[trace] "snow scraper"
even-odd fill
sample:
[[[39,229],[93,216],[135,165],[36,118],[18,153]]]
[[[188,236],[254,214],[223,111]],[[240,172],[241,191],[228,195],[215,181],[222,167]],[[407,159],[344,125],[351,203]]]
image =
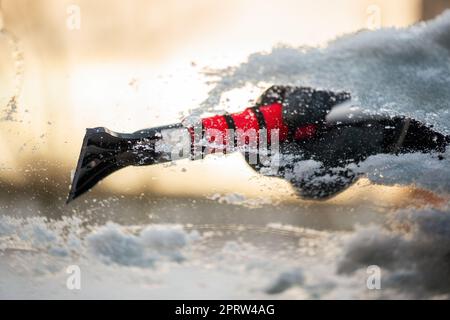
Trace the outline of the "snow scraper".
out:
[[[87,129],[67,202],[71,201],[89,190],[105,177],[124,167],[158,164],[184,158],[199,159],[213,152],[229,153],[235,151],[243,152],[248,163],[258,172],[284,178],[290,181],[302,197],[313,199],[325,199],[343,190],[354,182],[358,176],[353,168],[369,156],[381,153],[433,152],[442,153],[450,141],[449,137],[435,131],[430,127],[408,117],[371,113],[353,104],[349,93],[328,91],[302,87],[272,86],[257,101],[255,105],[239,113],[219,115],[202,119],[195,123],[183,123],[140,130],[131,134],[117,133],[102,127]],[[305,160],[312,160],[315,165],[307,170],[301,170]]]

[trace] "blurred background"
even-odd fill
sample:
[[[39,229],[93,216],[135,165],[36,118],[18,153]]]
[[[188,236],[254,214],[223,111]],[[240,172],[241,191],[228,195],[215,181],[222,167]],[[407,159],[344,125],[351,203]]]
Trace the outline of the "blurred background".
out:
[[[85,128],[103,126],[119,132],[129,132],[148,127],[178,122],[206,99],[213,84],[207,70],[233,66],[245,61],[250,53],[269,50],[278,43],[294,46],[322,46],[339,35],[383,27],[404,27],[435,16],[450,6],[448,0],[334,0],[272,0],[268,1],[242,0],[219,1],[213,0],[135,0],[126,2],[117,0],[1,0],[0,5],[0,132],[0,196],[6,208],[19,199],[30,199],[44,203],[57,203],[62,206],[69,188],[71,173],[76,164]],[[106,179],[93,193],[186,196],[203,195],[231,191],[251,195],[259,194],[265,187],[268,178],[257,178],[237,154],[224,159],[208,159],[193,163],[187,161],[168,167],[127,168]],[[243,109],[256,95],[242,93],[230,102],[229,109]],[[290,187],[282,181],[270,182],[271,193],[275,196],[288,197]]]

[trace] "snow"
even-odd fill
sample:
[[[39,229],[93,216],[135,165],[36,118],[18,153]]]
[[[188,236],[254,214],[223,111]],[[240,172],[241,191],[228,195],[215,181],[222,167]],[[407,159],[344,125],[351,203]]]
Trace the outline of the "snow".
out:
[[[372,156],[358,166],[353,170],[365,174],[372,182],[385,185],[394,185],[398,184],[409,185],[415,185],[421,188],[430,190],[438,194],[447,195],[450,193],[450,149],[443,154],[444,159],[439,159],[438,155],[418,153],[406,154],[400,156],[383,154]]]
[[[303,274],[301,269],[293,269],[281,273],[274,281],[274,282],[270,284],[266,290],[267,294],[277,294],[285,291],[295,285],[301,286],[304,281]]]
[[[397,212],[390,223],[389,229],[377,226],[358,228],[346,244],[344,255],[338,266],[338,273],[350,273],[364,266],[375,264],[382,268],[386,274],[382,277],[385,286],[393,287],[401,291],[410,292],[416,299],[425,293],[442,294],[448,294],[450,290],[449,268],[450,256],[450,216],[448,212],[434,209],[426,209],[414,211],[403,211]]]
[[[276,202],[268,198],[261,197],[253,198],[248,198],[242,194],[236,193],[231,193],[223,194],[215,193],[207,198],[222,204],[228,204],[237,205],[249,208],[256,208],[261,207],[268,204],[273,204]]]
[[[181,251],[191,241],[198,237],[198,233],[195,232],[188,234],[183,230],[182,226],[176,225],[154,225],[148,226],[136,235],[127,233],[118,224],[108,223],[95,232],[87,236],[87,245],[94,256],[98,257],[105,263],[114,263],[126,266],[153,267],[156,262],[165,259],[172,261],[180,262],[185,259]]]

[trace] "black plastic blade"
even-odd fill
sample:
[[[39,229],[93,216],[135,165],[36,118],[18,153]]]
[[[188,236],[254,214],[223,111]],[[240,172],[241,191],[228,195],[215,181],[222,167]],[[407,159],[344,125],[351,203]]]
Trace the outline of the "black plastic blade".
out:
[[[101,180],[107,176],[120,169],[130,165],[139,166],[171,161],[155,151],[155,143],[161,139],[163,130],[172,129],[183,128],[183,124],[173,124],[171,125],[141,130],[133,133],[120,133],[114,132],[102,127],[87,129],[83,142],[79,158],[67,202],[68,203],[88,191],[93,187]]]
[[[126,163],[117,161],[117,156],[121,151],[120,144],[118,140],[111,134],[112,132],[104,128],[95,128],[93,129],[87,129],[82,146],[67,202],[68,203],[86,192],[94,186],[101,180],[112,173],[126,166]]]

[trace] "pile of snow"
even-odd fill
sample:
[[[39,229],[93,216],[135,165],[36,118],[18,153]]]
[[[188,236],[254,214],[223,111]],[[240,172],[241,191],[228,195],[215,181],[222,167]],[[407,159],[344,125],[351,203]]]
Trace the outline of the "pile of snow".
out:
[[[304,278],[302,270],[303,269],[297,268],[285,271],[279,274],[275,279],[265,290],[266,293],[271,294],[278,294],[283,292],[294,286],[301,286],[304,282]]]
[[[270,198],[262,197],[253,198],[249,198],[242,194],[238,193],[230,193],[224,194],[216,193],[208,197],[208,199],[215,201],[219,203],[224,204],[238,205],[250,208],[258,208],[269,204],[273,204],[273,202]]]
[[[43,217],[34,217],[22,219],[5,216],[0,216],[0,250],[14,250],[37,251],[43,251],[47,252],[51,255],[58,256],[67,256],[74,251],[78,252],[80,249],[81,242],[79,233],[81,229],[82,220],[76,217],[70,218],[64,217],[58,221],[52,221]]]
[[[397,212],[388,227],[376,226],[360,228],[353,234],[344,247],[344,255],[338,266],[338,272],[344,274],[350,274],[361,268],[366,268],[370,265],[378,265],[382,271],[382,288],[395,288],[401,291],[412,292],[417,295],[424,293],[444,294],[450,292],[450,215],[448,211],[442,211],[431,209],[424,210],[410,210]]]
[[[150,225],[143,229],[137,234],[129,232],[117,224],[109,223],[88,235],[86,239],[88,247],[91,253],[98,257],[105,263],[113,263],[125,266],[153,267],[155,263],[161,260],[166,260],[180,262],[184,260],[182,249],[186,247],[189,243],[199,238],[198,232],[186,232],[181,225]]]
[[[352,170],[366,175],[371,181],[375,183],[387,185],[404,184],[404,185],[413,184],[419,187],[431,190],[438,193],[450,194],[450,150],[447,150],[443,159],[439,159],[437,155],[420,153],[399,155],[401,156],[383,154],[372,156],[357,166],[352,166]]]
[[[140,231],[136,232],[136,227],[123,226],[112,223],[107,224],[89,231],[81,227],[82,221],[76,217],[70,218],[64,217],[60,220],[50,220],[40,217],[27,218],[23,219],[4,216],[0,216],[0,251],[40,252],[55,257],[65,257],[72,258],[88,254],[106,264],[115,264],[126,266],[153,267],[156,262],[163,260],[181,262],[184,258],[182,250],[189,246],[192,241],[199,239],[200,235],[196,231],[186,232],[181,225],[149,225],[143,228],[139,227]]]

